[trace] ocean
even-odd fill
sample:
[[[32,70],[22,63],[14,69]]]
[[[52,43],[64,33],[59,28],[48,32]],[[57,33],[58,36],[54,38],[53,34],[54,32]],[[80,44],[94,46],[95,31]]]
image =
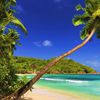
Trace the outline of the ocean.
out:
[[[35,85],[40,86],[47,88],[54,89],[52,90],[57,90],[65,93],[69,93],[68,92],[73,94],[77,96],[81,96],[84,97],[84,99],[85,100],[85,98],[87,98],[89,99],[87,100],[100,100],[100,74],[47,74],[43,76]],[[33,75],[28,75],[26,77],[29,79],[31,79],[35,76]]]

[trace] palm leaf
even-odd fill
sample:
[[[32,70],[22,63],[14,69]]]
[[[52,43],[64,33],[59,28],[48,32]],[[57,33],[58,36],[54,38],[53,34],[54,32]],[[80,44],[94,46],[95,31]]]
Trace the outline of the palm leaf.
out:
[[[74,17],[73,22],[73,24],[76,26],[80,26],[78,25],[84,24],[84,26],[81,32],[81,35],[80,36],[82,40],[83,40],[88,37],[88,36],[92,30],[92,29],[94,26],[96,30],[99,30],[95,32],[97,32],[97,37],[100,37],[100,31],[99,33],[100,30],[97,29],[100,29],[100,0],[85,0],[85,8],[84,8],[79,4],[80,5],[76,6],[76,9],[77,11],[82,10],[84,13],[82,15],[78,15]]]
[[[27,33],[27,31],[25,27],[20,21],[20,20],[14,17],[13,19],[12,17],[11,23],[15,25],[16,26],[17,26],[25,33]]]
[[[100,29],[97,29],[96,32],[96,37],[99,38],[100,38]]]
[[[83,41],[85,38],[87,38],[88,34],[86,29],[85,26],[84,26],[81,32],[80,37]]]
[[[86,22],[88,23],[85,23],[85,25],[82,30],[81,33],[80,38],[81,36],[82,41],[83,40],[86,38],[87,38],[91,31],[94,26],[93,24],[95,21],[95,20],[91,18],[91,19]]]
[[[11,5],[14,6],[16,5],[16,0],[11,0]]]
[[[84,9],[80,4],[76,6],[76,10],[79,11],[80,10],[84,10]]]
[[[78,26],[84,23],[81,19],[76,20],[78,19],[73,20],[73,22],[74,26]]]
[[[85,13],[81,15],[76,15],[73,19],[72,21],[75,26],[80,26],[78,25],[85,24],[89,19],[89,14],[87,13]]]

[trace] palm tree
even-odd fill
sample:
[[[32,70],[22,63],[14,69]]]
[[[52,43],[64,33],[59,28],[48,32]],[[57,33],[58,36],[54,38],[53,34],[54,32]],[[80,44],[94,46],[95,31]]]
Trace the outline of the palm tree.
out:
[[[83,24],[84,26],[81,32],[81,39],[84,40],[82,43],[75,47],[71,50],[65,53],[58,57],[48,64],[41,69],[43,70],[39,70],[41,71],[31,80],[25,85],[21,88],[15,93],[14,93],[8,97],[7,96],[6,100],[12,98],[10,97],[14,97],[13,100],[17,100],[31,88],[33,84],[37,82],[43,74],[44,75],[48,70],[48,69],[54,65],[62,59],[67,56],[71,54],[77,50],[82,47],[91,39],[95,32],[98,38],[99,36],[100,38],[100,0],[85,0],[85,6],[84,8],[80,5],[79,4],[76,8],[76,10],[82,10],[84,13],[81,15],[79,15],[75,16],[73,20],[73,24],[76,26]]]
[[[14,14],[15,10],[13,10],[12,6],[15,6],[16,4],[16,0],[0,0],[0,34],[2,29],[4,32],[6,27],[7,29],[7,25],[12,25],[10,26],[14,25],[20,28],[21,28],[21,30],[25,33],[27,33],[27,31],[25,27],[20,21],[20,20],[15,17]]]
[[[25,33],[27,33],[27,31],[25,27],[20,21],[20,20],[15,17],[14,14],[15,11],[14,11],[12,6],[15,6],[16,4],[16,0],[0,0],[0,43],[1,43],[0,47],[0,56],[2,56],[2,54],[4,58],[4,54],[5,53],[2,53],[5,52],[8,50],[10,50],[7,48],[11,47],[11,50],[7,52],[11,52],[12,52],[13,55],[13,49],[15,48],[16,43],[19,43],[15,41],[19,40],[17,39],[19,38],[18,33],[15,27],[15,29],[11,28],[14,26],[18,27]],[[5,51],[2,49],[4,48],[7,50]],[[4,45],[3,42],[6,42]],[[10,27],[10,28],[8,27],[9,25]],[[12,44],[11,42],[12,40]],[[10,53],[8,53],[10,54],[12,53]],[[8,46],[10,47],[7,47]],[[3,52],[2,51],[1,53],[2,50]]]
[[[1,98],[2,97],[7,95],[12,92],[9,92],[10,89],[9,88],[11,84],[9,84],[10,80],[12,82],[12,86],[10,87],[14,87],[15,85],[16,83],[17,85],[17,79],[13,80],[13,77],[16,76],[16,73],[13,73],[12,75],[12,71],[14,72],[15,70],[12,65],[13,61],[13,52],[17,43],[18,43],[19,39],[19,35],[17,31],[16,27],[18,27],[25,33],[27,33],[27,31],[24,25],[14,16],[14,12],[16,11],[13,10],[13,6],[15,6],[16,2],[16,0],[0,0],[0,66],[1,70],[3,67],[3,71],[7,72],[8,73],[1,74],[4,79],[4,80],[0,81],[0,85],[1,90],[0,93],[0,100]],[[4,88],[7,89],[6,90],[8,89],[9,90],[5,92],[5,91],[3,91]],[[3,82],[5,83],[5,80],[7,84],[4,85]],[[4,87],[3,89],[2,87],[1,89],[2,86],[4,86]],[[15,28],[13,27],[16,26]],[[6,88],[5,85],[7,86]],[[8,71],[9,69],[9,73]],[[5,79],[9,79],[7,80]],[[9,77],[11,78],[8,78]]]

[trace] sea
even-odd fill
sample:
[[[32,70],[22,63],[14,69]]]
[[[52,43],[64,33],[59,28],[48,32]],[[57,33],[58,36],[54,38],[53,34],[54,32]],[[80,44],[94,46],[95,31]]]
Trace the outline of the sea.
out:
[[[45,74],[39,81],[35,83],[35,85],[47,88],[58,91],[65,93],[68,93],[84,98],[84,100],[100,100],[100,74]],[[33,74],[29,75],[27,75],[25,76],[29,79],[31,79],[36,75],[31,75]]]

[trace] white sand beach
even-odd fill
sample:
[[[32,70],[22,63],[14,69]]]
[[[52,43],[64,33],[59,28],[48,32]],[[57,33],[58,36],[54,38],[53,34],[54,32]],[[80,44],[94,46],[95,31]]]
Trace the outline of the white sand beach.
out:
[[[36,87],[36,88],[31,91],[33,92],[29,91],[23,96],[23,100],[85,100],[83,99],[82,99],[78,97],[68,94],[65,94],[53,91],[48,89],[44,89],[39,87]],[[86,100],[88,99],[84,99]]]

